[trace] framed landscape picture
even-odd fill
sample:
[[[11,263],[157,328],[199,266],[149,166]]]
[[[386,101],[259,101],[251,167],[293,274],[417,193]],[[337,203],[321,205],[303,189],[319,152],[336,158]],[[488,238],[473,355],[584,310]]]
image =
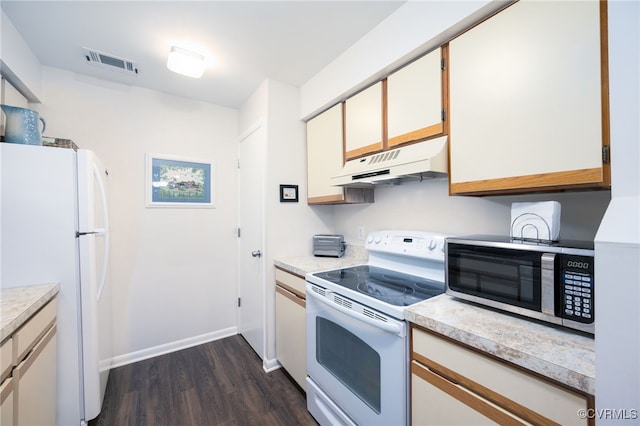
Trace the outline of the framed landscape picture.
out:
[[[209,161],[200,161],[164,155],[147,154],[146,163],[146,207],[200,208],[214,208],[214,163]]]

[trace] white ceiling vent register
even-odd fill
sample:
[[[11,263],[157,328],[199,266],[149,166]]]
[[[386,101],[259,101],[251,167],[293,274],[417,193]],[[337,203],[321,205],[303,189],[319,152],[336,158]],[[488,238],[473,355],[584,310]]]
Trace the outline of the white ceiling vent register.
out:
[[[113,55],[84,47],[82,49],[86,60],[88,63],[113,71],[121,72],[125,73],[138,74],[138,69],[135,63],[127,59],[117,57]]]
[[[339,174],[330,179],[333,186],[367,187],[374,184],[397,184],[407,180],[420,180],[446,177],[448,171],[447,136],[443,136],[438,138],[432,139],[383,152],[347,161]]]

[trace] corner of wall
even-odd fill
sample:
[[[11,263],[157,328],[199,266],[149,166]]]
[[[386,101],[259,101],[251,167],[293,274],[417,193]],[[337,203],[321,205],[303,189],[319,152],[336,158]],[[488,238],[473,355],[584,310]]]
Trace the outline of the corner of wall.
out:
[[[0,11],[0,25],[2,37],[1,44],[2,57],[0,60],[0,74],[8,81],[24,96],[31,102],[40,103],[42,98],[41,64],[28,45],[22,37],[4,11]]]

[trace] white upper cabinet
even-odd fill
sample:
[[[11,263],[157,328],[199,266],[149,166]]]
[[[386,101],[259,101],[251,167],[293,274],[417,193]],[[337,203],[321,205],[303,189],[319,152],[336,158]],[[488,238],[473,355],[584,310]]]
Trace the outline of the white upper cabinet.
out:
[[[441,135],[444,131],[443,114],[443,82],[442,49],[438,48],[388,76],[387,81],[387,120],[388,148],[407,142],[425,139],[432,136]]]
[[[525,192],[553,189],[609,186],[610,172],[605,155],[608,149],[608,87],[606,45],[606,18],[601,21],[601,7],[606,8],[606,4],[595,1],[563,2],[546,2],[522,0],[512,5],[449,42],[450,138],[450,190],[452,194],[478,193]]]
[[[367,154],[383,150],[383,83],[381,81],[349,98],[345,102],[345,159],[347,160]]]
[[[331,108],[310,120],[306,123],[307,137],[307,204],[328,204],[373,202],[373,189],[361,188],[344,188],[331,185],[331,177],[338,175],[344,165],[343,156],[344,147],[343,140],[343,104],[339,103]]]
[[[343,197],[343,188],[329,186],[330,178],[338,174],[343,167],[343,150],[342,103],[335,106],[307,122],[307,136],[308,198],[309,202],[318,201],[341,201]]]

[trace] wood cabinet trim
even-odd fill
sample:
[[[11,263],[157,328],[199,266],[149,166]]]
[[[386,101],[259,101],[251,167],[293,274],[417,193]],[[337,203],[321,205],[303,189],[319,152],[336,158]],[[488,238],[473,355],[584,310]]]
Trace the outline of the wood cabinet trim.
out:
[[[391,148],[409,142],[418,142],[428,138],[432,136],[435,136],[443,133],[443,123],[439,123],[429,126],[401,135],[393,137],[388,140],[388,147]]]
[[[343,166],[347,159],[346,142],[346,100],[341,102],[342,125],[342,140],[343,162],[342,160]]]
[[[605,188],[609,186],[605,181],[602,168],[593,168],[589,169],[584,169],[531,175],[463,182],[450,182],[450,195],[460,194],[477,195],[483,195],[497,193],[519,192],[537,190],[541,191],[548,190],[575,189],[582,187],[587,188],[592,188],[598,186]]]
[[[0,404],[4,403],[4,402],[14,389],[14,378],[10,377],[5,380],[4,380],[0,386]]]
[[[414,361],[411,365],[411,373],[426,381],[452,397],[499,424],[511,424],[526,425],[528,424],[507,413],[500,407],[495,405],[489,401],[464,389],[463,387],[437,374],[426,367],[419,364]],[[558,425],[553,422],[549,425]]]
[[[307,198],[307,203],[310,204],[330,204],[341,203],[345,201],[345,199],[344,194],[342,195],[333,195],[317,197],[311,197]]]
[[[450,112],[449,103],[449,44],[447,43],[441,46],[441,60],[444,65],[444,69],[442,71],[442,108],[444,112],[444,120],[441,122],[442,126],[442,133],[449,135],[449,116]]]
[[[349,160],[368,155],[381,151],[382,151],[384,146],[382,141],[380,141],[375,143],[352,150],[345,153],[345,160]]]
[[[343,188],[343,196],[328,196],[308,198],[307,203],[310,204],[349,204],[374,203],[374,188]]]
[[[536,424],[542,424],[560,426],[560,424],[498,393],[464,376],[459,374],[448,368],[425,357],[418,353],[414,353],[413,358],[418,362],[422,364],[432,372],[448,380],[465,388],[496,405],[508,411],[529,422]]]
[[[305,294],[301,294],[299,291],[292,287],[280,281],[276,280],[276,289],[277,291],[279,287],[288,292],[292,294],[293,296],[298,298],[302,300],[306,300],[306,296]]]
[[[609,92],[609,74],[608,51],[608,2],[605,0],[599,2],[600,8],[600,23],[601,79],[601,96],[602,104],[601,108],[602,120],[602,146],[610,146],[610,115]],[[611,168],[610,161],[603,163],[603,185],[611,186]]]
[[[276,287],[276,293],[278,293],[290,300],[297,305],[304,307],[302,308],[306,308],[306,303],[305,299],[302,298],[296,294],[288,290],[290,287],[284,288],[286,287],[281,287],[282,284],[278,283]]]
[[[380,82],[382,83],[381,104],[382,104],[381,113],[382,127],[381,125],[382,139],[382,146],[383,150],[389,149],[388,132],[388,81],[386,77]]]

